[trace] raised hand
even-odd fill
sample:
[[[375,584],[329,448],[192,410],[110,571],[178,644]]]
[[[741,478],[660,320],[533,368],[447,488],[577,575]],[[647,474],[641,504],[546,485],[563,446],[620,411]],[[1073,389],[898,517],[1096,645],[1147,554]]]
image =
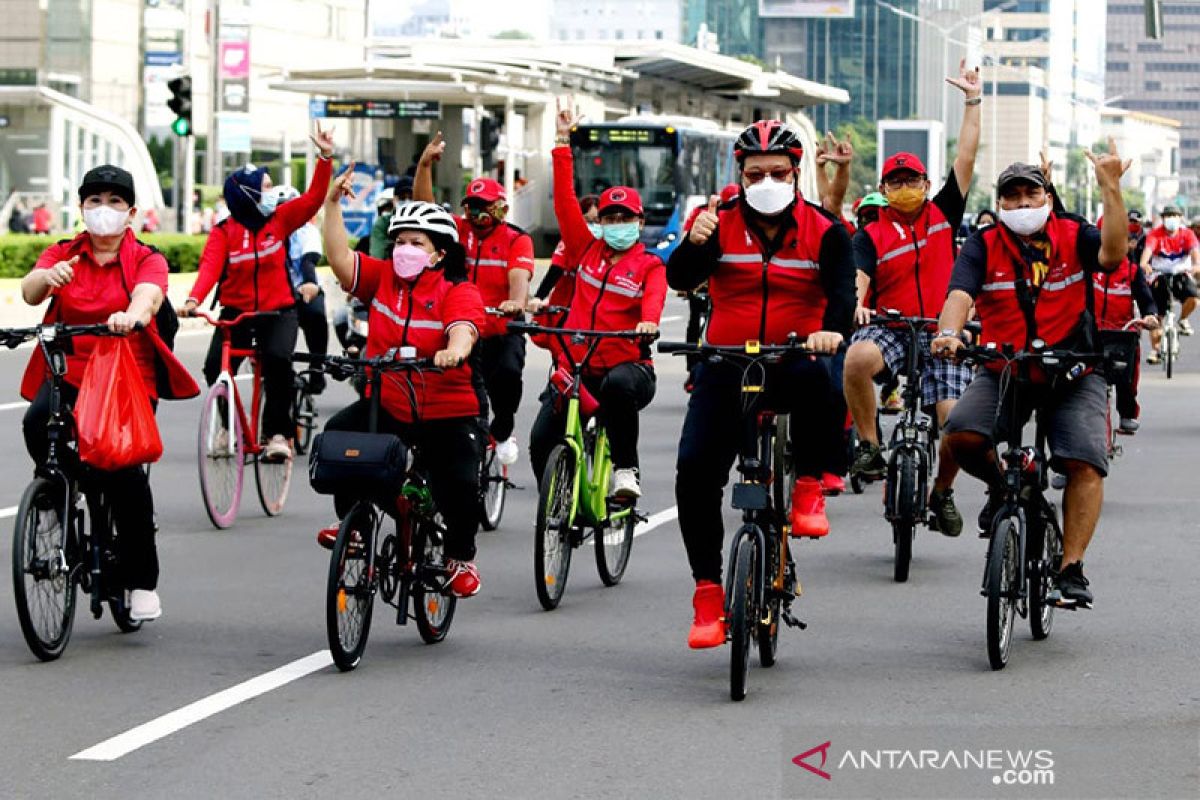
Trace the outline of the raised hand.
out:
[[[427,167],[440,160],[444,153],[446,148],[446,142],[441,131],[437,131],[431,142],[427,145],[422,154],[420,160],[420,164]]]
[[[816,153],[816,165],[821,166],[832,161],[831,157],[837,150],[838,143],[834,135],[831,131],[827,131],[824,137],[818,141]]]
[[[947,77],[946,82],[961,90],[968,100],[982,95],[982,84],[978,68],[967,70],[965,58],[960,61],[958,78]]]
[[[326,198],[326,203],[331,203],[335,204],[339,203],[343,196],[352,199],[356,199],[356,195],[353,189],[353,175],[356,162],[351,161],[345,171],[331,182]]]
[[[563,98],[556,98],[556,130],[559,138],[568,138],[572,129],[582,121],[583,116],[579,111],[578,107],[573,105],[573,98],[569,97]]]
[[[322,158],[327,158],[331,157],[335,149],[335,144],[333,138],[333,126],[326,130],[322,128],[319,120],[314,122],[315,126],[315,132],[309,137],[317,148]]]
[[[1084,149],[1084,154],[1093,165],[1098,185],[1103,187],[1114,188],[1119,188],[1120,179],[1129,168],[1132,162],[1131,158],[1122,162],[1113,137],[1108,137],[1108,153],[1094,154],[1089,149]]]
[[[719,221],[718,210],[720,199],[718,195],[711,195],[706,209],[700,213],[694,221],[689,233],[689,241],[694,244],[699,245],[705,244],[716,229]]]
[[[1040,161],[1040,170],[1047,182],[1052,182],[1052,171],[1053,163],[1049,158],[1046,150],[1042,149],[1039,153]]]

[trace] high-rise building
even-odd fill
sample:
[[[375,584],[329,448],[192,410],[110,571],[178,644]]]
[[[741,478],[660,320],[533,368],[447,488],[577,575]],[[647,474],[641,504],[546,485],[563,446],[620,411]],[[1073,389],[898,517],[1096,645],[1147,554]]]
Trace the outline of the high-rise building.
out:
[[[551,37],[562,40],[613,40],[622,41],[653,40],[679,42],[683,31],[681,18],[682,0],[554,0],[551,23]]]
[[[684,34],[683,41],[696,46],[702,30],[715,39],[720,52],[725,55],[764,57],[763,43],[761,33],[762,28],[758,13],[758,0],[681,0]]]
[[[1196,196],[1200,194],[1200,155],[1200,0],[1168,0],[1162,3],[1162,38],[1155,41],[1145,37],[1142,2],[1108,3],[1106,91],[1121,108],[1143,112],[1181,121],[1179,169],[1181,173],[1181,191],[1196,205]]]

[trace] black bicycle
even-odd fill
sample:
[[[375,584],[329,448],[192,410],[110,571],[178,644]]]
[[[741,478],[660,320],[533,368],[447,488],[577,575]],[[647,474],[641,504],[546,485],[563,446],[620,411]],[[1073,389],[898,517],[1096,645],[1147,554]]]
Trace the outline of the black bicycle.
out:
[[[73,628],[77,588],[89,594],[93,618],[101,618],[105,604],[121,632],[137,632],[143,623],[131,620],[119,576],[117,537],[110,501],[102,492],[88,484],[91,470],[79,461],[74,415],[63,399],[62,389],[67,370],[66,357],[75,336],[114,336],[106,325],[65,325],[60,323],[27,328],[0,330],[0,343],[10,348],[35,338],[44,355],[51,374],[46,462],[36,469],[34,480],[25,488],[18,509],[13,538],[12,577],[21,632],[34,655],[45,662],[57,659],[65,650]]]
[[[753,341],[741,346],[719,346],[673,342],[660,342],[658,352],[675,355],[695,354],[711,363],[729,362],[742,368],[741,387],[743,418],[753,418],[736,465],[741,479],[733,486],[731,506],[743,512],[743,522],[733,538],[728,559],[725,610],[727,637],[731,643],[730,696],[735,702],[745,699],[751,646],[757,647],[761,667],[772,667],[776,662],[780,623],[803,629],[807,626],[791,614],[791,605],[802,593],[789,545],[792,489],[795,479],[794,462],[789,433],[789,415],[764,407],[768,367],[793,359],[818,355],[793,338],[785,345],[763,345]]]
[[[312,384],[316,376],[320,374],[317,370],[305,369],[295,374],[293,384],[293,397],[292,410],[296,431],[294,437],[294,446],[297,454],[302,455],[308,451],[318,425],[318,413]]]
[[[1005,491],[994,500],[996,509],[989,527],[989,543],[981,593],[987,600],[987,649],[990,666],[996,671],[1005,667],[1009,659],[1016,615],[1029,618],[1033,639],[1042,641],[1052,633],[1055,608],[1074,609],[1078,605],[1062,600],[1054,581],[1063,553],[1063,535],[1056,505],[1045,496],[1049,485],[1046,452],[1046,433],[1040,412],[1036,412],[1036,431],[1033,446],[1022,444],[1024,422],[1019,389],[1029,385],[1029,369],[1034,365],[1063,371],[1065,380],[1080,375],[1090,367],[1103,367],[1108,360],[1101,354],[1048,349],[1041,340],[1033,340],[1031,351],[1015,352],[1011,345],[962,348],[958,356],[967,363],[1003,362],[1000,403],[996,421],[1007,419],[1004,453],[1000,453],[1000,440],[992,437],[997,463],[1003,465]]]
[[[421,638],[430,645],[445,639],[455,613],[457,599],[449,590],[443,548],[446,530],[434,503],[419,451],[406,448],[404,476],[395,486],[369,487],[366,481],[338,488],[354,494],[355,502],[341,520],[331,554],[326,590],[326,632],[333,661],[342,672],[357,667],[367,643],[376,593],[397,610],[396,624],[403,625],[414,619]],[[402,357],[394,350],[377,357],[361,358],[328,355],[294,354],[292,360],[308,364],[337,380],[362,381],[370,402],[369,431],[365,434],[349,434],[347,448],[361,442],[364,449],[371,444],[387,446],[391,435],[378,433],[381,387],[385,375],[402,381],[413,399],[412,374],[439,372],[430,359]],[[314,454],[322,451],[321,437],[349,433],[327,431],[314,440]],[[383,531],[388,517],[395,519],[395,532]],[[310,477],[316,470],[310,464]]]

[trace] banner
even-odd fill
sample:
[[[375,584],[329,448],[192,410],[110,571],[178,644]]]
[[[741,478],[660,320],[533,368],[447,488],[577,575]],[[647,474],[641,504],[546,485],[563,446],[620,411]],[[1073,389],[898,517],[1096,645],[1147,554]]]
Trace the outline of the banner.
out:
[[[759,0],[759,17],[778,18],[784,17],[797,18],[854,18],[854,0]]]

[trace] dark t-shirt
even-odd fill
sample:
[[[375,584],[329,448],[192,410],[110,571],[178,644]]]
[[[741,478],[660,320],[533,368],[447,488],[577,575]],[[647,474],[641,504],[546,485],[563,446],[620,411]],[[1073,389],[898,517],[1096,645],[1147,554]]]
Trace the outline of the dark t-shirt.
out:
[[[944,185],[930,202],[942,212],[954,232],[960,227],[965,211],[967,199],[960,191],[955,173],[952,168]],[[864,229],[860,229],[853,235],[853,251],[856,269],[874,278],[878,257],[873,240]]]
[[[986,279],[987,269],[987,253],[983,238],[984,230],[980,230],[967,239],[960,251],[952,272],[948,293],[957,290],[964,291],[973,298],[978,296]],[[1077,256],[1084,269],[1093,272],[1104,272],[1098,261],[1101,242],[1101,232],[1096,226],[1082,221],[1077,241]],[[1035,287],[1039,286],[1043,275],[1050,241],[1043,236],[1035,237],[1033,245],[1018,240],[1027,275]]]

